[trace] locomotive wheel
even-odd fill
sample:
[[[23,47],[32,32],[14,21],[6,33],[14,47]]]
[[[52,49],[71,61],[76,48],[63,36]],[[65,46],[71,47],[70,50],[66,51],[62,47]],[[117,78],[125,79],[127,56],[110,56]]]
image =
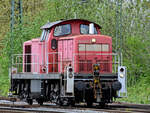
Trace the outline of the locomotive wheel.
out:
[[[41,100],[39,100],[38,103],[39,105],[43,105],[43,101]]]
[[[73,99],[69,101],[69,105],[71,106],[75,106],[75,100]]]
[[[56,103],[58,104],[56,105],[62,106],[64,104],[62,103],[64,102],[60,101]]]
[[[68,106],[69,104],[68,98],[63,98],[60,103],[62,103],[59,105],[64,106]]]
[[[88,101],[87,102],[87,107],[92,107],[93,103],[94,102]]]
[[[31,99],[27,99],[27,103],[30,105],[34,104],[33,103],[33,100]]]
[[[40,99],[35,100],[37,101],[39,105],[43,105],[43,101],[44,100]]]
[[[71,104],[71,106],[75,106],[75,101],[72,101]]]
[[[73,99],[66,98],[62,98],[59,100],[59,104],[57,105],[64,106],[75,106],[75,100]]]
[[[106,107],[106,103],[104,102],[100,102],[99,105],[101,108],[105,108]]]

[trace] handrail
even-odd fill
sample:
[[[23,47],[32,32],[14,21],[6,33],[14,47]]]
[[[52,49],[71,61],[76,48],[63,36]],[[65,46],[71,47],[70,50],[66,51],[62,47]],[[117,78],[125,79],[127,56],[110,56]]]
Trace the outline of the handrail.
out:
[[[45,61],[44,61],[45,63],[42,62],[42,65],[40,60],[39,62],[39,56],[40,58],[39,54],[28,54],[30,53],[24,54],[13,54],[12,57],[12,70],[14,66],[14,68],[18,68],[19,71],[26,72],[27,67],[31,66],[31,72],[36,73],[40,73],[41,66],[46,66],[46,72],[48,75],[50,66],[51,64],[53,68],[53,72],[56,72],[55,69],[59,71],[61,74],[64,71],[63,66],[64,63],[67,62],[66,59],[63,59],[63,55],[62,52],[50,52],[52,53],[47,53]],[[85,55],[85,53],[74,53],[71,59],[67,60],[70,61],[73,67],[73,69],[78,68],[80,67],[75,64],[82,64],[80,63],[86,64],[84,63],[89,64],[87,63],[92,64],[93,64],[93,62],[89,62],[85,60],[84,60],[81,62],[76,60],[76,58],[83,55],[84,57],[84,55],[88,56],[93,55],[100,56],[98,55],[103,56],[110,56],[112,57],[108,57],[112,59],[111,62],[109,59],[107,62],[102,60],[96,63],[102,64],[106,64],[110,63],[115,70],[116,73],[117,69],[117,68],[120,63],[119,54],[115,53],[88,53],[88,51]],[[24,60],[27,59],[28,55],[31,57],[31,63]],[[56,59],[55,55],[57,55],[57,58],[59,59]],[[50,60],[50,55],[52,55],[51,58]],[[57,68],[59,69],[56,69]]]

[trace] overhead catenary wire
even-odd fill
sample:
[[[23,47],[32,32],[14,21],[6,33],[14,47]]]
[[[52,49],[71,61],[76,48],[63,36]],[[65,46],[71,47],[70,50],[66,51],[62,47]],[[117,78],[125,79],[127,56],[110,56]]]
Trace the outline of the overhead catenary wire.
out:
[[[11,72],[12,68],[11,70],[12,66],[12,56],[14,48],[14,33],[13,35],[14,31],[15,27],[14,28],[15,24],[17,24],[21,25],[22,23],[22,0],[11,0],[11,9],[10,24],[10,31],[11,29],[10,33],[11,31],[10,40],[10,53],[9,51],[10,56],[9,54],[10,57],[9,60],[10,58],[9,63],[10,61],[9,66],[9,76],[11,79],[12,75],[11,77]],[[20,18],[18,20],[16,17],[16,16]],[[10,82],[12,82],[11,80]]]
[[[116,3],[116,48],[115,49],[117,50],[115,50],[118,54],[119,52],[120,58],[120,65],[122,65],[122,59],[123,61],[122,54],[122,44],[123,46],[122,38],[123,40],[122,35],[122,6],[123,0],[117,0]]]

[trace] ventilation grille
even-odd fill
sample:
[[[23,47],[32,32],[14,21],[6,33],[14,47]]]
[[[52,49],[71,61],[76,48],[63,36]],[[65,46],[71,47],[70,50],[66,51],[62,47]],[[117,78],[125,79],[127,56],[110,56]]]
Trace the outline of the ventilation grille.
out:
[[[110,70],[110,66],[109,68],[110,63],[106,60],[100,61],[102,60],[98,60],[96,61],[98,65],[99,63],[100,65],[100,72],[109,72]]]
[[[93,66],[92,60],[80,60],[79,63],[79,71],[82,72],[92,72],[92,64]],[[97,60],[96,63],[99,64],[100,64],[100,72],[110,72],[110,63],[106,60],[100,61],[102,60]]]
[[[80,72],[85,71],[89,71],[87,72],[92,71],[92,61],[90,60],[79,60],[79,71],[82,71]]]

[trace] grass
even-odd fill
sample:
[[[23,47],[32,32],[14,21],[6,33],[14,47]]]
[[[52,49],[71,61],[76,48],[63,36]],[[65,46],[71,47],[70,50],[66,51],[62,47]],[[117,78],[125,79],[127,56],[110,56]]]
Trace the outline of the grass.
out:
[[[0,95],[3,96],[7,96],[9,89],[9,78],[6,76],[0,74]]]
[[[9,82],[8,69],[8,61],[6,57],[4,57],[0,56],[0,96],[7,96],[9,89]]]
[[[150,104],[150,82],[147,82],[145,81],[146,77],[145,79],[141,79],[140,82],[136,83],[137,84],[131,87],[128,87],[128,97],[126,98],[117,99],[117,101],[126,102],[140,104]]]

